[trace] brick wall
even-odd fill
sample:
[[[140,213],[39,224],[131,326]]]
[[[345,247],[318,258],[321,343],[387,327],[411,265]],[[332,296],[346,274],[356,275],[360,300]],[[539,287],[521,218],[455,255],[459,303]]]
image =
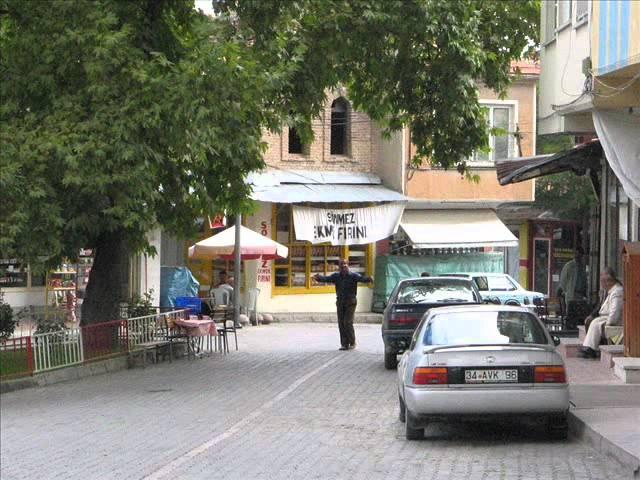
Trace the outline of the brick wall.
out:
[[[375,173],[380,154],[380,134],[379,129],[371,119],[364,113],[355,111],[351,108],[348,115],[348,142],[349,146],[347,155],[332,155],[330,151],[331,139],[331,105],[336,98],[342,96],[348,99],[344,90],[337,90],[329,93],[321,117],[312,120],[314,139],[313,143],[305,148],[303,154],[289,153],[289,129],[285,126],[281,134],[265,133],[264,139],[268,146],[265,156],[265,161],[269,167],[281,169],[300,169],[334,171],[349,171],[363,173]]]

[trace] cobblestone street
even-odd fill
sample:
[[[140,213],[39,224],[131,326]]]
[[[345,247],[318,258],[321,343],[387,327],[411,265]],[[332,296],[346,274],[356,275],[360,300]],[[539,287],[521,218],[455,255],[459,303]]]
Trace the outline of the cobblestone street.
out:
[[[482,480],[549,479],[625,479],[617,465],[580,442],[549,442],[541,429],[523,425],[430,425],[424,441],[407,443],[398,415],[394,372],[385,371],[382,364],[382,344],[379,325],[357,325],[358,350],[339,353],[336,326],[323,324],[283,324],[244,329],[240,333],[240,351],[193,361],[179,361],[1,395],[1,476],[3,480],[32,478],[91,479],[393,479]]]

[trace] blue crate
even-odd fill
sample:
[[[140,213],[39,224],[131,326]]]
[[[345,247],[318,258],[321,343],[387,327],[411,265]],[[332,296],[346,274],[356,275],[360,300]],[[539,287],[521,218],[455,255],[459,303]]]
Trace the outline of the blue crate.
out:
[[[186,308],[190,309],[192,314],[200,314],[202,309],[202,300],[198,297],[176,297],[175,302],[175,306],[179,308]]]

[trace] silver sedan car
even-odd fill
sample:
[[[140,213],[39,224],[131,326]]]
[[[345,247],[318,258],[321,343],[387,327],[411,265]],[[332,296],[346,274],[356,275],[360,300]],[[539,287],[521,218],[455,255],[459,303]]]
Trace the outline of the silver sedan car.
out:
[[[433,420],[497,417],[533,418],[543,420],[550,435],[555,438],[566,439],[569,395],[563,358],[554,350],[559,340],[551,337],[539,319],[525,308],[499,305],[469,305],[437,308],[426,313],[415,331],[410,347],[402,356],[398,368],[398,385],[401,421],[405,422],[406,439],[413,440],[422,438],[427,424]]]

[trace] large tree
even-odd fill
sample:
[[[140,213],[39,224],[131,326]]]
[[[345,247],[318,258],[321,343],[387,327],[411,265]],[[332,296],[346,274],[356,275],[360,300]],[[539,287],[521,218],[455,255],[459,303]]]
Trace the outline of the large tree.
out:
[[[84,323],[114,319],[120,295],[117,288],[124,275],[129,253],[149,248],[145,234],[155,225],[184,236],[191,231],[196,217],[214,209],[235,212],[248,208],[249,187],[244,184],[245,173],[264,167],[262,132],[277,129],[285,122],[296,126],[309,139],[311,119],[321,111],[327,89],[345,85],[355,106],[384,124],[390,132],[409,124],[417,150],[416,160],[465,170],[464,158],[487,143],[486,121],[478,100],[477,81],[503,93],[508,85],[510,65],[536,37],[537,1],[504,2],[499,0],[301,0],[211,1],[219,15],[214,20],[194,10],[192,0],[0,0],[0,93],[1,99],[0,252],[52,267],[64,257],[75,257],[82,246],[96,249],[96,258],[83,308]]]

